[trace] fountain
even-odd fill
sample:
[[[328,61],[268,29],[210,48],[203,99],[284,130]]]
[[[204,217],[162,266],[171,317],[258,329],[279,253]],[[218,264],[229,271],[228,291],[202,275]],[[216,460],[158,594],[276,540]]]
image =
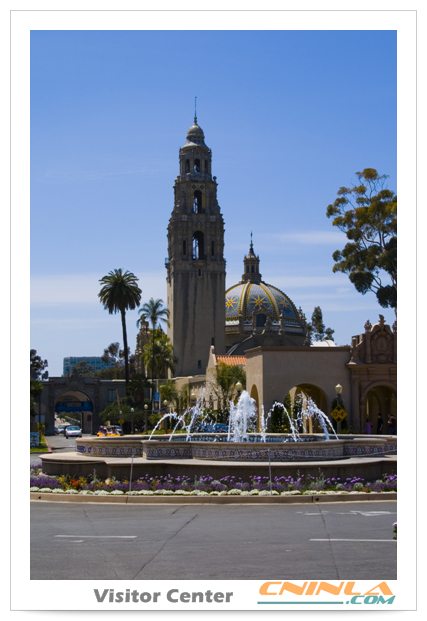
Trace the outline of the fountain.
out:
[[[255,402],[247,392],[243,391],[236,404],[230,403],[229,431],[220,433],[205,432],[207,416],[203,406],[203,394],[198,402],[179,415],[175,412],[164,415],[150,435],[137,435],[117,437],[85,437],[76,439],[76,454],[42,455],[43,471],[49,474],[88,474],[95,468],[100,475],[122,477],[128,474],[128,460],[123,458],[134,457],[134,472],[153,476],[164,474],[203,476],[209,474],[218,478],[232,473],[244,478],[270,472],[270,468],[274,466],[275,474],[317,474],[320,467],[330,476],[357,475],[366,478],[380,478],[383,473],[393,473],[393,462],[384,463],[386,453],[396,452],[396,437],[356,435],[345,435],[337,436],[329,419],[310,398],[303,396],[297,417],[293,418],[283,404],[275,403],[266,416],[262,407],[259,425],[261,431],[256,432],[257,414]],[[274,407],[281,407],[289,425],[290,433],[267,433],[268,423]],[[165,418],[175,421],[171,434],[153,435]],[[307,423],[316,420],[323,433],[307,433]],[[354,460],[354,457],[370,459]]]

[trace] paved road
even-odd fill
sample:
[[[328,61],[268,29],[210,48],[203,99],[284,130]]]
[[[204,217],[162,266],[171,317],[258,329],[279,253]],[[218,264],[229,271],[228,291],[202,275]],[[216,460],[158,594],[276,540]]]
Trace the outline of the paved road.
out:
[[[39,502],[31,502],[31,580],[78,580],[111,579],[115,580],[190,579],[273,579],[338,580],[396,579],[396,545],[392,538],[392,525],[396,518],[396,503],[392,501],[377,502],[334,503],[318,505],[227,505],[221,506],[187,505],[110,505]]]

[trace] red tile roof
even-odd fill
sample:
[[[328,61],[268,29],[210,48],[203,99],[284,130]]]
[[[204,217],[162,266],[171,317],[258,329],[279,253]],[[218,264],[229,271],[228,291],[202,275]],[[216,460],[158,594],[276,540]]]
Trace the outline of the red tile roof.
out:
[[[246,356],[236,355],[216,355],[216,360],[225,364],[230,365],[242,365],[246,366]]]

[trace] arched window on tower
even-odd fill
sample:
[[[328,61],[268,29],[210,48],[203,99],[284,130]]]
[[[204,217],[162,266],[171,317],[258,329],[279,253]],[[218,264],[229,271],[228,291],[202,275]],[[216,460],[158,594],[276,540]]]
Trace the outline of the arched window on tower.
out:
[[[209,172],[209,164],[208,160],[205,160],[205,174],[208,174]]]
[[[195,159],[194,164],[194,171],[195,173],[199,173],[200,171],[200,161],[199,159]]]
[[[196,190],[194,193],[193,206],[193,212],[196,213],[202,213],[202,195],[200,190]]]
[[[183,255],[185,256],[187,254],[186,249],[186,240],[183,240]]]
[[[215,254],[215,243],[213,240],[211,243],[211,255],[214,256]]]
[[[196,231],[193,235],[193,259],[198,260],[205,260],[204,247],[204,234],[200,231]]]
[[[254,273],[254,265],[252,265],[251,268],[251,273]]]
[[[249,265],[247,265],[246,272],[249,273]]]
[[[189,173],[190,171],[190,161],[191,160],[187,159],[185,161],[185,173]]]

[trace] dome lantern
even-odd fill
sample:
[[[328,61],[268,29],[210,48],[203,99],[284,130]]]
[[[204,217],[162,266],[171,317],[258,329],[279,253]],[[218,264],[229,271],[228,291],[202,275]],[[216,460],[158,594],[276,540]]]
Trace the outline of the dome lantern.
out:
[[[252,237],[252,231],[251,236],[250,248],[248,254],[244,258],[244,272],[242,276],[242,281],[244,282],[261,283],[261,275],[259,272],[259,265],[260,261],[259,256],[256,256],[254,252]]]

